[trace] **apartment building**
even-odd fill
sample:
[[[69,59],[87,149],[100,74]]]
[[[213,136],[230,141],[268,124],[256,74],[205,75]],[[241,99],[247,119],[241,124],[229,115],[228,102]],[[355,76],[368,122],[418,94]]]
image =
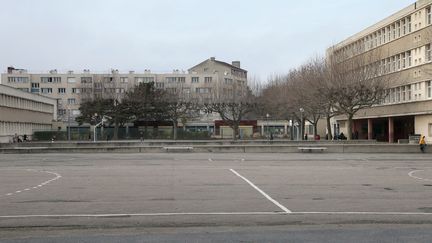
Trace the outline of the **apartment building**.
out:
[[[343,116],[336,117],[335,128],[345,133],[351,132],[361,139],[376,139],[380,141],[396,142],[402,139],[407,139],[414,134],[425,135],[428,141],[432,141],[432,58],[431,54],[432,32],[432,15],[431,10],[432,0],[420,0],[332,47],[327,50],[327,55],[335,55],[343,61],[367,55],[374,56],[370,64],[376,65],[379,70],[379,75],[385,75],[389,83],[386,97],[381,104],[359,111],[354,118],[353,131],[347,131],[347,119]],[[371,55],[373,53],[380,55]]]
[[[142,72],[129,71],[128,73],[122,73],[117,70],[113,70],[108,73],[93,73],[89,70],[84,70],[79,73],[72,71],[61,73],[56,70],[52,70],[46,73],[31,73],[26,70],[9,67],[6,73],[1,74],[1,84],[13,87],[23,91],[41,95],[52,98],[57,100],[58,106],[58,119],[66,123],[71,121],[74,126],[75,117],[79,115],[79,109],[81,102],[87,98],[98,97],[113,97],[121,99],[127,91],[133,89],[137,84],[142,83],[154,82],[156,87],[167,91],[180,92],[187,96],[208,99],[235,92],[239,90],[246,90],[247,84],[247,71],[240,67],[240,62],[235,61],[230,64],[225,62],[219,61],[212,57],[185,71],[175,70],[171,73],[165,73],[161,74],[153,73],[149,70]]]
[[[0,142],[10,142],[15,134],[21,136],[26,135],[30,137],[34,131],[38,131],[51,130],[52,128],[53,121],[57,120],[56,112],[57,110],[57,103],[55,99],[48,98],[43,96],[21,91],[4,85],[0,85]]]

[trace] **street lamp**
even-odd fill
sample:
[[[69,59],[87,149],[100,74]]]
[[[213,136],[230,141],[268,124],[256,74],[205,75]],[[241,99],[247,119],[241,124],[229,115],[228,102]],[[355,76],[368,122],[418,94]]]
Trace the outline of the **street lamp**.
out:
[[[269,133],[269,118],[270,116],[267,112],[266,116],[267,124],[267,133]]]
[[[301,140],[303,140],[304,133],[303,129],[304,131],[303,126],[304,128],[303,122],[304,124],[303,119],[303,115],[304,109],[302,108],[299,109],[301,116],[301,122],[300,127],[301,131],[300,135],[302,136]]]
[[[71,113],[70,115],[71,111],[70,106],[68,106],[68,141],[72,140],[71,139]]]

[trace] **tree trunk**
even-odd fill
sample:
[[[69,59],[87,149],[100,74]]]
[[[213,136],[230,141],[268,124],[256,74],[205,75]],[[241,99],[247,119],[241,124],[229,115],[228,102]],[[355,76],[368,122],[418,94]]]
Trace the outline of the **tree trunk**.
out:
[[[333,138],[331,124],[331,119],[328,115],[326,118],[327,126],[327,140],[332,140]]]
[[[117,120],[115,120],[114,125],[114,129],[113,140],[118,140],[118,138],[119,124]]]
[[[317,127],[318,121],[317,121],[313,124],[314,128],[314,132],[313,136],[314,134],[314,139],[315,139],[318,133],[317,132]]]
[[[177,130],[178,124],[177,120],[173,120],[173,140],[177,140]]]
[[[306,122],[304,118],[302,119],[301,120],[301,130],[302,134],[300,134],[301,138],[301,140],[305,140],[305,135],[306,133],[305,128],[305,124]]]
[[[348,114],[348,118],[347,131],[348,134],[346,135],[348,140],[352,140],[352,128],[353,116],[352,114]]]
[[[233,128],[233,140],[236,141],[238,136],[239,125],[238,124],[234,124],[232,128]]]

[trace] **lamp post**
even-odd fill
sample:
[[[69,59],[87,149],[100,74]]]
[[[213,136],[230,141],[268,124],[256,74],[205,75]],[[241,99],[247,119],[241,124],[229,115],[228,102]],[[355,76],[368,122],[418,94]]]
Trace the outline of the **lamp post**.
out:
[[[267,112],[266,116],[267,124],[267,133],[269,133],[269,118],[270,116]],[[268,137],[270,138],[269,135]]]
[[[71,139],[71,120],[70,122],[71,118],[71,113],[70,115],[71,111],[70,106],[68,106],[68,141],[72,140]]]
[[[303,126],[304,128],[303,123],[303,115],[304,109],[302,108],[299,109],[301,115],[301,119],[300,130],[301,131],[300,135],[302,136],[301,140],[302,140],[304,139],[303,135],[304,137],[304,131]]]

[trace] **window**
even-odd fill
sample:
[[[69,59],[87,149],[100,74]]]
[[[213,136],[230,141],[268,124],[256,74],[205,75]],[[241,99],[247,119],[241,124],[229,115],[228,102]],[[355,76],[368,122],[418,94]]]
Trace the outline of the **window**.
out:
[[[184,77],[178,77],[177,80],[178,83],[185,83],[186,78]]]
[[[396,69],[399,70],[401,69],[401,62],[400,55],[397,55],[396,58]]]
[[[191,79],[191,83],[199,83],[199,77],[192,77]]]
[[[427,44],[425,48],[425,54],[426,52],[425,60],[428,62],[432,61],[431,50],[431,44]]]
[[[76,104],[76,99],[74,98],[69,98],[68,100],[68,104]]]
[[[407,57],[407,67],[410,67],[412,64],[412,60],[411,51],[408,51],[406,55]]]
[[[41,77],[41,83],[61,83],[61,77]]]
[[[114,81],[114,78],[112,77],[103,77],[103,82],[108,83],[110,83]]]
[[[88,83],[92,83],[92,77],[81,77],[81,83],[84,84]]]
[[[148,83],[153,82],[155,81],[154,77],[135,77],[135,82],[138,83]]]
[[[29,78],[27,77],[8,77],[8,83],[27,83],[29,82]]]
[[[164,83],[158,82],[156,82],[156,88],[164,88]]]
[[[401,88],[401,92],[402,96],[401,94],[402,98],[401,96],[402,100],[402,101],[406,101],[406,87],[404,86],[402,87]]]
[[[233,84],[233,80],[228,78],[225,78],[225,84]]]
[[[411,17],[408,17],[407,20],[408,33],[411,33],[412,28],[411,27]]]
[[[407,90],[407,100],[410,101],[412,96],[411,87],[411,85],[407,85],[409,86],[406,86]]]
[[[401,35],[401,29],[400,22],[397,22],[396,26],[397,24],[397,36],[400,37]]]
[[[426,8],[426,17],[427,23],[428,25],[432,24],[432,20],[431,7],[427,7],[429,8]]]
[[[72,88],[72,93],[75,94],[79,94],[80,93],[80,89],[78,88]]]
[[[29,89],[27,88],[18,88],[18,90],[25,92],[29,92]]]
[[[203,94],[205,94],[210,93],[211,89],[212,88],[196,88],[196,93]]]
[[[400,102],[401,101],[401,97],[400,88],[398,88],[400,87],[396,88],[396,102]]]
[[[125,93],[125,89],[123,88],[116,88],[116,93],[120,94],[118,93],[122,94],[120,93]]]
[[[166,77],[166,81],[169,83],[173,83],[176,82],[176,77]]]
[[[212,81],[212,77],[205,77],[205,81],[204,79],[205,83],[211,83]]]
[[[58,88],[58,93],[61,94],[65,94],[66,92],[66,88]]]
[[[76,78],[74,77],[68,77],[67,80],[68,83],[76,83]]]
[[[427,98],[432,98],[432,81],[427,81],[426,86],[427,84]]]
[[[120,82],[123,83],[128,83],[128,77],[120,77]]]
[[[406,31],[407,30],[406,26],[407,28],[406,24],[406,20],[404,20],[406,19],[402,20],[402,35],[406,35]]]
[[[66,109],[58,109],[58,114],[59,116],[66,115]]]
[[[52,92],[52,88],[41,88],[41,93],[46,94],[51,94]]]

